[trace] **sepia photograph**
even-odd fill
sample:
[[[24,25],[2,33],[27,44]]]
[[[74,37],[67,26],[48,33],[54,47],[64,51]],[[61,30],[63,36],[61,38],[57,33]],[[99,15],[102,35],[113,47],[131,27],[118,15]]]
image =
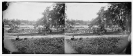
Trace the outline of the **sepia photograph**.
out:
[[[46,54],[63,54],[64,52],[64,28],[65,24],[64,19],[65,19],[64,15],[65,9],[65,4],[63,3],[50,3],[32,2],[6,2],[8,3],[2,2],[6,5],[8,5],[7,9],[3,11],[3,34],[3,54],[7,54],[5,53],[12,54]]]
[[[131,38],[131,34],[132,8],[132,2],[51,2],[47,2],[41,1],[43,2],[23,1],[14,1],[10,2],[6,1],[3,1],[2,4],[2,54],[92,54],[96,55],[98,54],[113,55],[118,54],[122,55],[123,54],[127,55],[131,55],[131,42],[132,42]]]
[[[131,3],[125,2],[121,3],[65,3],[66,7],[65,10],[66,8],[65,14],[66,12],[65,27],[65,49],[66,53],[79,54],[131,54]]]

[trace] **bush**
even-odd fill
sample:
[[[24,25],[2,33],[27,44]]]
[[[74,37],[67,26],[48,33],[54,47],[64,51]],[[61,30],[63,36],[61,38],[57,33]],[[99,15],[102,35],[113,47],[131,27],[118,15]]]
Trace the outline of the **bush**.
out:
[[[78,53],[87,54],[108,54],[112,52],[116,51],[120,49],[119,45],[121,45],[120,41],[119,43],[120,40],[123,41],[122,38],[118,37],[98,37],[96,38],[84,38],[79,40],[73,41],[74,40],[67,39],[67,41]]]
[[[22,53],[28,53],[32,54],[33,53],[39,54],[42,53],[40,54],[45,53],[52,53],[50,54],[58,53],[59,54],[64,53],[64,38],[62,37],[58,38],[37,38],[33,39],[35,38],[31,39],[33,38],[30,39],[18,41],[12,40],[16,48]]]

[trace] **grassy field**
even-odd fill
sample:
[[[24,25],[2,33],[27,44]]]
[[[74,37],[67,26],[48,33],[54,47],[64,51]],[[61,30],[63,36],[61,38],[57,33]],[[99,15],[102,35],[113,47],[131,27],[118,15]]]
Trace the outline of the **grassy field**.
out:
[[[96,38],[86,38],[78,39],[76,38],[72,40],[70,39],[66,39],[67,42],[80,54],[107,54],[115,52],[119,50],[120,50],[123,45],[123,44],[125,41],[124,37],[98,37]]]
[[[20,53],[26,53],[33,54],[31,53],[42,54],[42,53],[49,54],[63,54],[64,52],[64,38],[62,37],[58,37],[60,38],[32,38],[34,39],[30,38],[25,40],[16,40],[12,39],[12,41],[14,45],[18,50]]]

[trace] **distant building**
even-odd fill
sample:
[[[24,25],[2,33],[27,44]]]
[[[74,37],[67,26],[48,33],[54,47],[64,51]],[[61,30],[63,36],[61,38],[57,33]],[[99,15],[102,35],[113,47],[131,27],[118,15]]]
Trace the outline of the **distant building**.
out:
[[[89,28],[89,26],[87,25],[73,25],[74,28],[81,29]]]
[[[34,29],[34,26],[32,25],[19,25],[19,29]]]

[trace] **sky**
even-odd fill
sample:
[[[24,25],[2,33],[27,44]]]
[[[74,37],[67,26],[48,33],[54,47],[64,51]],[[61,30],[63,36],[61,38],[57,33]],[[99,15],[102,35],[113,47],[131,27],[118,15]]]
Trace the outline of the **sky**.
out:
[[[89,21],[97,17],[98,16],[97,13],[99,12],[100,8],[104,6],[106,11],[107,7],[108,4],[106,3],[66,3],[67,8],[66,11],[65,11],[68,19],[78,20]]]
[[[8,9],[4,11],[3,16],[3,18],[8,19],[19,19],[23,20],[36,21],[38,19],[43,17],[42,13],[44,12],[45,8],[52,5],[52,3],[39,3],[35,2],[37,3],[33,2],[13,2],[9,4]]]
[[[10,3],[7,10],[5,10],[3,14],[3,18],[8,19],[20,19],[24,20],[35,21],[43,17],[42,13],[43,13],[46,8],[47,7],[53,5],[53,3],[41,3],[37,2],[39,3],[35,2],[13,2],[11,3]],[[84,20],[85,21],[92,20],[92,19],[97,17],[97,13],[100,9],[102,6],[106,6],[108,4],[106,3],[65,3],[66,7],[67,5],[67,10],[65,11],[67,15],[67,18],[72,19]]]

